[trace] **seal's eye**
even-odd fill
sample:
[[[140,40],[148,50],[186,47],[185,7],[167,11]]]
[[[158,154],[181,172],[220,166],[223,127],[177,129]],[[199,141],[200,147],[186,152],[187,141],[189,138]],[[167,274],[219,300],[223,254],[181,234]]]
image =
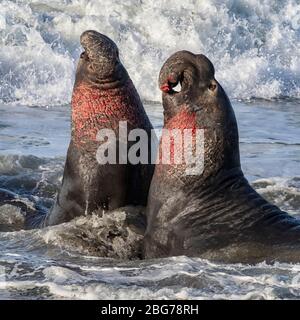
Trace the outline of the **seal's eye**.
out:
[[[209,85],[209,90],[214,91],[216,89],[216,85],[212,84]]]
[[[85,56],[85,52],[83,52],[80,54],[80,58],[83,59]]]
[[[211,81],[208,87],[209,90],[211,91],[215,91],[217,87],[217,85],[215,81],[213,81],[215,80]]]

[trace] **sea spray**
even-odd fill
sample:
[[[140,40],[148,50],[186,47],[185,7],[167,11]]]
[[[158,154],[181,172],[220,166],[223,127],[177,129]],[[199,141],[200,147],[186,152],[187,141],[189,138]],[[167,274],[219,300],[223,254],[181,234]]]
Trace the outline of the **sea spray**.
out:
[[[151,101],[160,101],[160,93],[157,87],[157,76],[163,61],[173,52],[184,49],[205,54],[212,60],[216,69],[216,78],[220,81],[231,98],[241,99],[258,98],[271,99],[285,97],[300,98],[299,58],[300,50],[300,3],[296,0],[278,1],[272,2],[265,0],[242,1],[220,0],[204,1],[188,0],[183,2],[179,0],[154,2],[150,0],[139,1],[79,0],[70,1],[60,0],[32,0],[14,1],[2,0],[0,6],[0,102],[7,103],[44,106],[65,104],[70,102],[76,62],[81,52],[79,37],[84,30],[94,29],[111,37],[116,41],[122,53],[122,59],[143,99]]]

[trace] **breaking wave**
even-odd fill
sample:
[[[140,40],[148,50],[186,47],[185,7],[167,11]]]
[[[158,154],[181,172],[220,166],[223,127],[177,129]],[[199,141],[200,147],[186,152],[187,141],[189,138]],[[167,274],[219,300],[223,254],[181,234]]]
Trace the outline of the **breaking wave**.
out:
[[[164,60],[174,51],[183,49],[206,54],[215,65],[217,78],[225,88],[231,98],[240,99],[260,98],[273,99],[286,97],[293,98],[300,98],[300,61],[300,4],[298,0],[277,1],[273,2],[263,0],[243,1],[221,0],[204,1],[188,0],[183,2],[179,0],[154,2],[149,0],[138,1],[80,0],[26,0],[20,1],[2,0],[0,6],[0,102],[43,106],[48,105],[61,105],[70,102],[76,64],[81,50],[78,37],[85,29],[95,29],[113,38],[119,44],[122,59],[143,99],[151,101],[160,101],[160,95],[157,85],[158,72]]]

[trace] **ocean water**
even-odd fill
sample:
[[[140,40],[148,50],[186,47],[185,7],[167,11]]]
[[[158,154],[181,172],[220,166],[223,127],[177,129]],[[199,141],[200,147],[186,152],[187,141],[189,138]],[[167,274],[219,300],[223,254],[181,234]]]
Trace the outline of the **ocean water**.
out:
[[[49,209],[60,185],[66,152],[70,137],[70,100],[77,60],[81,51],[78,39],[81,32],[87,29],[95,29],[113,38],[120,48],[121,57],[145,103],[146,110],[155,128],[161,129],[163,118],[157,81],[159,70],[164,60],[174,51],[183,49],[206,54],[215,65],[216,76],[231,98],[239,125],[242,166],[245,174],[254,187],[271,202],[300,219],[300,61],[300,0],[276,1],[227,1],[210,0],[162,1],[155,3],[149,0],[128,1],[84,0],[1,0],[0,5],[0,187],[18,194],[20,200],[29,205],[35,202]],[[66,224],[39,230],[0,232],[0,298],[9,299],[209,299],[300,299],[300,264],[277,263],[273,265],[216,264],[203,259],[180,257],[142,261],[125,261],[100,257],[93,250],[100,221],[97,216],[84,217]],[[0,224],[22,224],[22,215],[13,207],[3,205],[0,209]]]
[[[99,257],[94,250],[100,221],[97,216],[89,216],[61,225],[39,230],[6,232],[0,232],[0,298],[35,299],[126,299],[251,299],[300,298],[300,264],[287,264],[277,263],[271,266],[264,263],[252,266],[239,264],[234,265],[213,263],[201,259],[182,257],[144,261],[124,261]],[[57,189],[60,185],[65,156],[70,134],[70,105],[46,108],[38,107],[0,105],[0,187],[18,193],[23,201],[29,201],[30,197],[47,207],[51,206]],[[249,103],[234,101],[233,105],[237,116],[240,130],[240,143],[243,168],[247,177],[258,191],[271,201],[283,209],[300,218],[300,176],[299,171],[300,149],[300,106],[298,101],[253,101]],[[155,128],[160,129],[162,125],[162,106],[158,104],[144,104]],[[21,213],[6,207],[0,207],[0,222],[10,217],[9,223],[17,223]],[[82,233],[89,234],[87,238],[82,237]]]

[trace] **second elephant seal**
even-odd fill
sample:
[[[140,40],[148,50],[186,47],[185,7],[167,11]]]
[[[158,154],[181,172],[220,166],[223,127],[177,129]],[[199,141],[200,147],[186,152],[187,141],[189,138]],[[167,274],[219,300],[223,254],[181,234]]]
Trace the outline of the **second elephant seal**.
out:
[[[149,193],[147,211],[147,229],[144,241],[144,252],[146,259],[179,255],[194,256],[229,263],[254,263],[264,261],[271,262],[275,261],[300,262],[300,222],[265,200],[251,187],[242,172],[240,163],[238,129],[233,109],[225,92],[215,78],[213,65],[206,56],[185,51],[180,51],[171,56],[162,67],[159,79],[160,88],[163,92],[164,128],[168,131],[175,129],[181,131],[189,128],[194,135],[199,130],[204,133],[204,142],[203,157],[199,157],[198,162],[203,161],[203,170],[197,174],[190,174],[187,162],[177,163],[173,160],[169,164],[160,162],[156,167]],[[170,144],[170,155],[174,154],[177,147],[174,142]],[[173,89],[180,82],[181,89],[178,93]]]

